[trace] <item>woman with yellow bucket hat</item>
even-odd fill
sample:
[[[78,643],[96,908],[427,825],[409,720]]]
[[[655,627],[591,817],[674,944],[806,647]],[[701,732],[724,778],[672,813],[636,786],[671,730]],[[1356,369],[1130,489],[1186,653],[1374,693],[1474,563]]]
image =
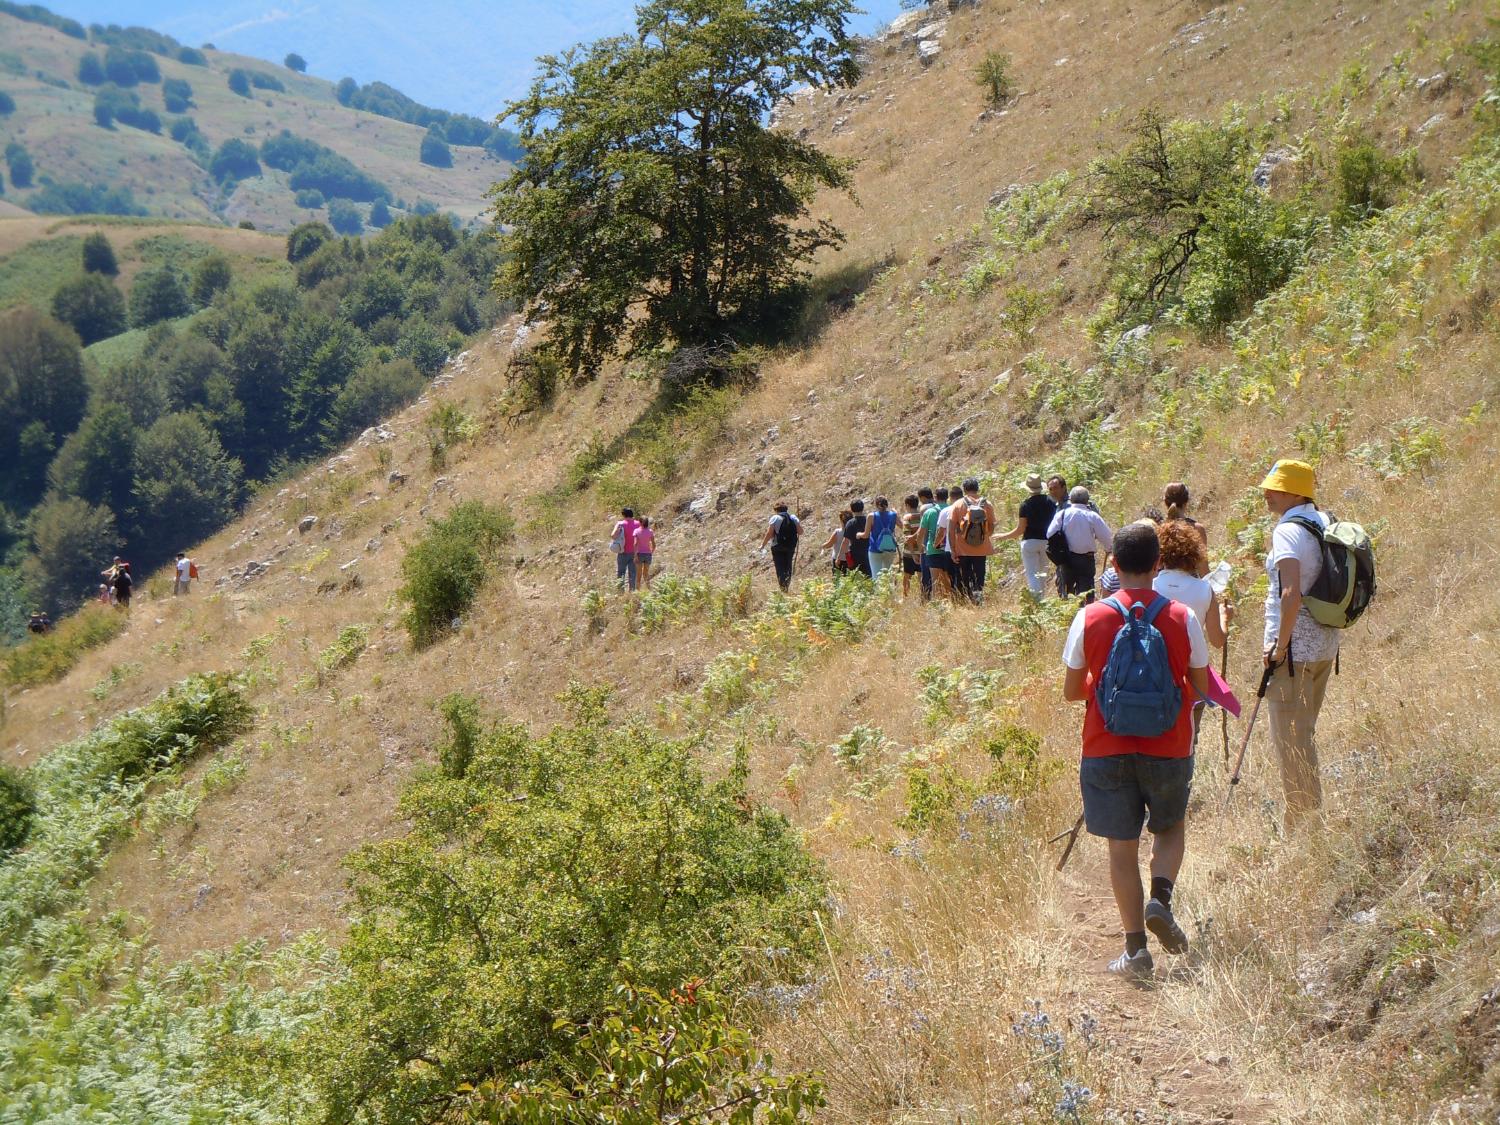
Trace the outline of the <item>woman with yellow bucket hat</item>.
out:
[[[1276,462],[1260,485],[1269,511],[1277,518],[1265,564],[1270,584],[1266,602],[1263,663],[1272,673],[1265,697],[1273,742],[1279,761],[1284,789],[1286,826],[1289,832],[1321,806],[1321,789],[1314,729],[1339,648],[1339,630],[1318,623],[1303,603],[1303,597],[1318,579],[1323,563],[1319,538],[1299,521],[1312,519],[1326,528],[1330,521],[1315,505],[1315,471],[1305,462],[1284,459]]]

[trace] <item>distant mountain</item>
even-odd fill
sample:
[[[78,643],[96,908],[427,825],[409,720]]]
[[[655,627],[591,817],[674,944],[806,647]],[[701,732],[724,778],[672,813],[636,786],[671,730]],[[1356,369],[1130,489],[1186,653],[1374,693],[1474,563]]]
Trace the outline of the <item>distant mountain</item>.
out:
[[[164,31],[193,46],[209,41],[222,49],[278,61],[294,50],[307,60],[310,72],[335,81],[343,76],[388,82],[422,102],[490,118],[505,102],[525,91],[538,55],[561,51],[576,43],[626,31],[631,25],[635,4],[630,0],[558,0],[554,2],[494,3],[483,0],[435,0],[417,5],[391,0],[233,0],[212,4],[199,0],[63,0],[56,9],[85,23],[138,23]],[[869,0],[855,27],[865,32],[900,12],[899,0]]]
[[[0,117],[4,202],[40,213],[144,214],[188,221],[250,222],[260,229],[284,230],[308,218],[337,218],[344,228],[381,224],[404,210],[444,209],[472,221],[484,211],[484,193],[509,167],[504,158],[517,156],[513,136],[498,132],[485,120],[427,106],[389,84],[338,85],[266,60],[197,47],[152,28],[93,28],[0,2],[0,91],[15,107]]]

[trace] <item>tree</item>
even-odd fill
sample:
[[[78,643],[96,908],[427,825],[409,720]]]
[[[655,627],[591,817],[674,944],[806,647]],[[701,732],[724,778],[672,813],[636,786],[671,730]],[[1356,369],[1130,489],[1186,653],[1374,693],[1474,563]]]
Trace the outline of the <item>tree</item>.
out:
[[[385,363],[365,363],[340,390],[334,402],[326,427],[330,439],[338,441],[371,425],[392,414],[416,399],[427,386],[427,380],[408,359],[399,358]]]
[[[284,64],[287,68],[299,73],[305,73],[307,69],[307,64],[304,58],[298,54],[294,52],[286,54]]]
[[[73,330],[23,304],[0,316],[0,451],[27,448],[35,454],[44,444],[49,454],[56,442],[79,426],[88,397],[79,339]],[[13,495],[12,489],[20,483],[0,473],[0,494]],[[23,443],[23,433],[34,425],[40,426],[40,438],[35,430]]]
[[[82,84],[93,86],[101,85],[108,80],[102,60],[97,54],[90,52],[84,54],[80,59],[77,72],[78,79]]]
[[[105,233],[96,231],[86,236],[82,246],[82,264],[85,271],[113,276],[118,275],[118,263],[111,243]]]
[[[659,0],[637,10],[637,32],[542,60],[528,96],[506,107],[501,116],[519,121],[526,157],[492,193],[508,259],[498,281],[501,290],[550,324],[550,340],[575,373],[589,372],[623,345],[628,355],[668,342],[699,344],[720,341],[758,307],[800,278],[812,252],[841,240],[831,223],[809,221],[809,205],[818,188],[848,189],[849,167],[789,134],[766,128],[770,109],[798,85],[847,86],[860,72],[846,24],[855,9],[848,0]]]
[[[200,308],[209,305],[216,295],[226,290],[232,281],[232,267],[227,257],[221,253],[215,252],[207,255],[194,266],[191,278],[191,294],[193,303]]]
[[[123,518],[129,513],[133,500],[133,455],[139,431],[124,407],[116,403],[106,403],[91,411],[82,424],[63,444],[48,469],[48,482],[57,495],[76,497],[95,505],[102,505]]]
[[[14,99],[8,92],[0,91],[0,116],[8,116],[14,112],[16,108],[16,104]]]
[[[185,113],[192,105],[192,91],[191,86],[186,80],[178,78],[172,78],[164,81],[162,85],[163,101],[165,110],[170,113]]]
[[[32,186],[34,171],[34,162],[25,146],[14,140],[6,145],[5,156],[12,182],[17,188],[26,188]]]
[[[51,309],[54,317],[73,328],[85,346],[125,331],[127,324],[125,299],[111,278],[98,273],[86,273],[59,286],[52,298]]]
[[[282,436],[283,448],[296,454],[307,454],[317,450],[322,437],[324,423],[338,394],[364,362],[367,345],[363,335],[349,321],[309,311],[294,318],[287,328],[283,361],[288,375],[285,430]]]
[[[328,200],[328,210],[329,222],[335,232],[346,235],[357,235],[363,231],[363,221],[359,208],[350,200],[339,198]]]
[[[239,502],[243,472],[240,462],[226,455],[217,437],[193,414],[179,413],[165,415],[140,437],[134,453],[133,470],[136,523],[146,542],[145,551],[160,556],[180,545],[207,537],[229,520]]]
[[[63,613],[82,603],[97,587],[101,569],[120,545],[115,515],[109,509],[75,497],[61,497],[47,501],[34,511],[30,519],[32,554],[24,561],[23,570],[28,584],[42,603],[54,613]]]
[[[336,98],[341,105],[348,106],[359,88],[357,83],[352,77],[345,77],[340,79],[335,88]]]
[[[453,161],[452,154],[447,142],[441,131],[434,126],[428,128],[420,143],[419,156],[420,162],[427,165],[442,168],[452,167]]]
[[[243,97],[251,97],[251,91],[250,78],[246,71],[240,68],[234,68],[228,78],[228,88],[233,92]]]
[[[392,216],[388,205],[384,199],[377,199],[372,203],[369,218],[370,226],[377,229],[383,229],[392,222]]]
[[[261,170],[257,150],[254,145],[240,138],[229,138],[222,144],[214,155],[209,166],[210,174],[221,184],[231,180],[237,180],[261,175]]]
[[[160,321],[187,315],[192,309],[186,285],[180,272],[168,265],[143,270],[137,277],[131,290],[129,301],[131,327],[147,327]]]
[[[288,234],[287,247],[287,260],[295,264],[310,256],[320,247],[334,238],[333,232],[323,223],[314,221],[298,225]]]

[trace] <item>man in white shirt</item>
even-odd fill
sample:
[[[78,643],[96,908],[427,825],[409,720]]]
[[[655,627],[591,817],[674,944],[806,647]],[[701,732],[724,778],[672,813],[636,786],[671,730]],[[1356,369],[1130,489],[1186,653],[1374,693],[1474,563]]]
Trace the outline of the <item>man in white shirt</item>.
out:
[[[189,593],[191,577],[191,560],[182,552],[176,553],[174,589],[174,596],[185,595]]]
[[[1048,528],[1048,538],[1061,531],[1067,540],[1069,560],[1062,570],[1063,581],[1062,596],[1084,595],[1087,602],[1093,602],[1097,560],[1096,547],[1107,552],[1113,547],[1113,534],[1104,519],[1092,508],[1088,490],[1080,485],[1071,489],[1068,505],[1057,512]]]
[[[1326,527],[1329,521],[1314,505],[1315,478],[1312,466],[1300,461],[1278,460],[1261,484],[1267,507],[1277,519],[1266,561],[1269,588],[1265,604],[1264,664],[1276,670],[1265,695],[1272,737],[1282,771],[1286,827],[1289,832],[1320,808],[1322,796],[1314,729],[1339,647],[1339,631],[1317,623],[1303,604],[1303,596],[1317,580],[1322,570],[1322,552],[1316,535],[1294,521],[1311,518]]]

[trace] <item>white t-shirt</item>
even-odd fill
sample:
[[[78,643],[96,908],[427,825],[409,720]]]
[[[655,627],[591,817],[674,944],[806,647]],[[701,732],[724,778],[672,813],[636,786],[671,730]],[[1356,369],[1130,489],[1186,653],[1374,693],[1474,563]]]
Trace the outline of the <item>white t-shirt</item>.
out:
[[[1075,670],[1082,670],[1088,667],[1084,650],[1084,628],[1086,607],[1075,614],[1066,639],[1063,654],[1065,666]],[[1195,614],[1190,613],[1187,624],[1187,630],[1190,646],[1188,668],[1205,668],[1209,666],[1209,652],[1206,637],[1201,622]]]
[[[1165,570],[1158,573],[1153,580],[1152,587],[1155,592],[1187,606],[1197,617],[1200,623],[1207,621],[1213,597],[1213,589],[1207,580],[1179,570]]]
[[[188,580],[190,573],[190,568],[191,564],[189,559],[185,557],[176,561],[176,572],[178,580]]]
[[[800,534],[800,522],[796,516],[790,513],[776,513],[769,519],[769,528],[773,535],[771,544],[774,549],[776,542],[775,533],[779,526],[780,522],[783,518],[790,519],[794,527],[798,528]]]
[[[1266,564],[1269,583],[1265,606],[1264,646],[1268,648],[1278,639],[1280,628],[1280,591],[1276,566],[1282,559],[1295,559],[1299,562],[1301,594],[1307,593],[1320,575],[1322,564],[1321,551],[1315,536],[1305,528],[1288,521],[1295,516],[1311,516],[1327,526],[1330,520],[1310,503],[1290,509],[1274,527]],[[1293,625],[1290,654],[1294,662],[1333,661],[1339,649],[1339,631],[1319,624],[1304,604]]]
[[[938,515],[937,526],[939,533],[938,537],[943,543],[941,550],[951,554],[951,549],[948,545],[948,536],[950,532],[953,510],[952,506],[945,506]]]

